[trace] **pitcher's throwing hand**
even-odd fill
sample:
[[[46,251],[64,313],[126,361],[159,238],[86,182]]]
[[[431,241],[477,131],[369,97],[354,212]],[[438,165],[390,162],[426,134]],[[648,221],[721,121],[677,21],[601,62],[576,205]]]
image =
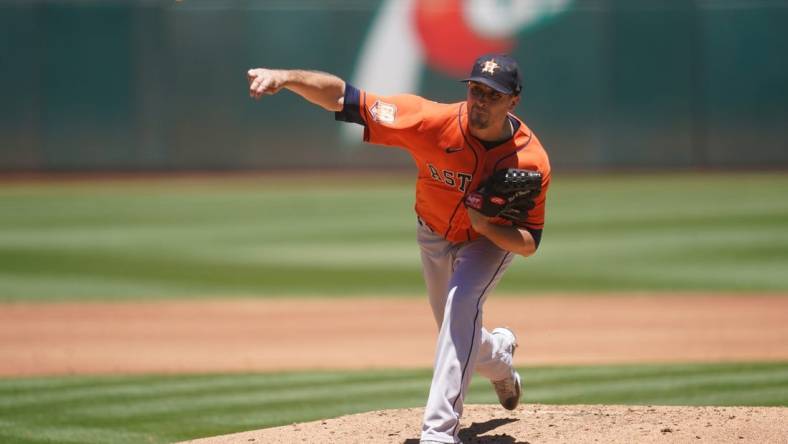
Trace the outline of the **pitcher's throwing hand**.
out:
[[[272,70],[261,68],[251,69],[247,72],[247,78],[249,85],[249,93],[250,97],[259,100],[264,94],[271,95],[275,94],[281,90],[284,86],[286,75],[281,71]]]

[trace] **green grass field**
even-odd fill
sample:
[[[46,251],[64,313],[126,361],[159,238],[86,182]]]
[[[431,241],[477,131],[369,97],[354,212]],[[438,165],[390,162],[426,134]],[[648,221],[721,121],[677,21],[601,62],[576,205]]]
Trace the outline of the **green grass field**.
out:
[[[0,300],[45,300],[240,296],[388,294],[406,295],[423,293],[415,231],[412,178],[407,177],[307,179],[301,177],[288,178],[207,179],[0,185]],[[544,242],[536,257],[516,260],[499,287],[503,292],[588,291],[787,291],[788,284],[788,174],[655,174],[640,175],[556,176],[550,192]]]
[[[423,406],[430,383],[430,371],[396,371],[294,373],[282,374],[106,377],[68,377],[0,380],[0,441],[7,443],[34,443],[51,442],[74,443],[160,443],[268,427],[378,409]],[[788,363],[570,367],[540,367],[523,369],[526,386],[524,401],[530,403],[572,404],[581,403],[681,405],[737,405],[788,406]],[[494,392],[482,377],[472,382],[468,403],[496,403]]]

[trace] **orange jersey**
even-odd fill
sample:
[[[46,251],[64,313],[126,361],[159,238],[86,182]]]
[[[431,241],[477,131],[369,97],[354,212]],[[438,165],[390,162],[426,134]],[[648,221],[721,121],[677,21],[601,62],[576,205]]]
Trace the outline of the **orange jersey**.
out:
[[[337,119],[357,122],[365,125],[364,140],[371,143],[405,148],[410,152],[418,168],[415,211],[422,221],[435,232],[452,242],[464,242],[480,237],[472,228],[463,202],[466,194],[478,188],[496,170],[507,168],[519,168],[539,171],[543,176],[541,193],[535,200],[536,207],[528,213],[525,228],[541,230],[544,224],[546,195],[550,182],[550,167],[548,157],[537,137],[522,121],[513,116],[520,124],[513,137],[488,150],[469,133],[466,103],[441,104],[413,95],[399,95],[384,97],[353,89],[352,94],[346,94],[346,110],[337,114]],[[512,224],[504,219],[495,219],[499,224]],[[356,118],[347,118],[348,112]],[[359,108],[347,110],[348,106]]]

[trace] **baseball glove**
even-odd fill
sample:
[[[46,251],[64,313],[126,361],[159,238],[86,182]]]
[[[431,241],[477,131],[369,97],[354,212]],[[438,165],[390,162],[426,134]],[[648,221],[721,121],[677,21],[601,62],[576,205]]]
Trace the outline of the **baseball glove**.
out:
[[[523,223],[527,217],[528,211],[534,208],[534,199],[541,193],[542,174],[536,171],[521,169],[510,168],[495,171],[478,190],[470,193],[466,197],[464,203],[466,207],[472,208],[489,217],[500,217],[516,223]]]

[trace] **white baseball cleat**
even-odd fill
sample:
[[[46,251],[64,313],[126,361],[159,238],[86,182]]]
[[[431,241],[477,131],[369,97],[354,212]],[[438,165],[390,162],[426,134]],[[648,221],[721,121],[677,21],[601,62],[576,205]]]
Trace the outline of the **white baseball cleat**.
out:
[[[518,405],[520,400],[522,388],[521,379],[519,374],[512,365],[510,376],[501,380],[492,382],[500,403],[506,410],[514,410]],[[518,345],[514,334],[509,328],[496,328],[490,333],[494,335],[503,335],[508,343],[508,352],[513,356]]]

